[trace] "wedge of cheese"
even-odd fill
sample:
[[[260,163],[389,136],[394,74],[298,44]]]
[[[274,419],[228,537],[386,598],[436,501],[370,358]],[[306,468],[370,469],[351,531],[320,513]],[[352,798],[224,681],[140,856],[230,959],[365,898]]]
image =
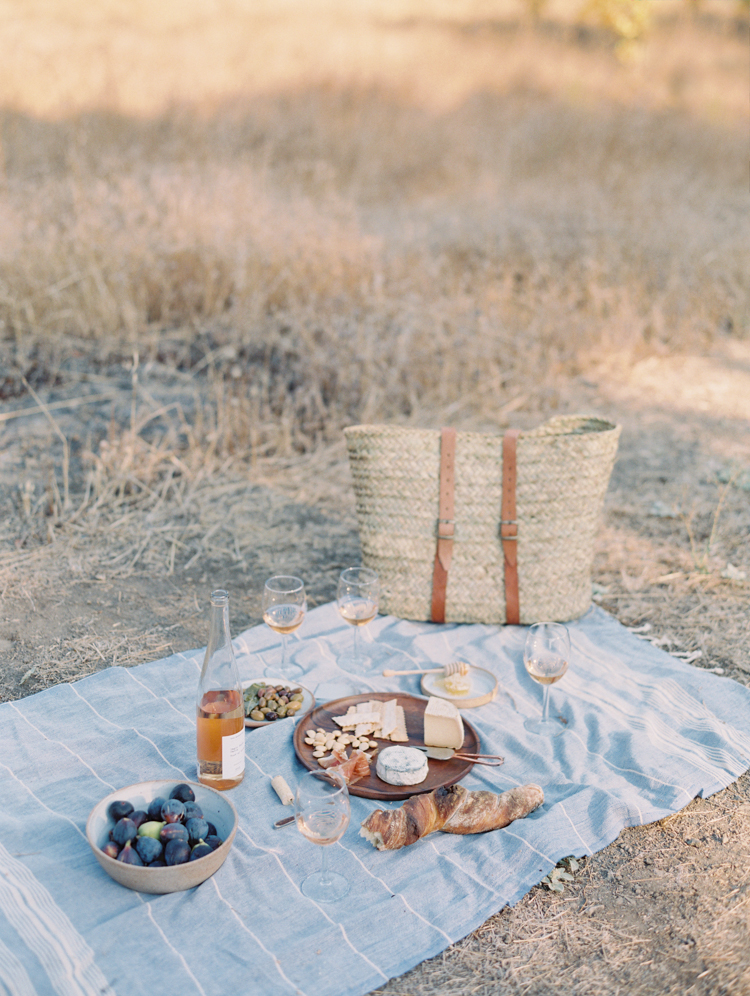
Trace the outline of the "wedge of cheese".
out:
[[[424,716],[424,743],[428,746],[445,747],[457,749],[463,745],[464,731],[461,716],[457,708],[449,701],[435,697],[430,697],[426,706]]]

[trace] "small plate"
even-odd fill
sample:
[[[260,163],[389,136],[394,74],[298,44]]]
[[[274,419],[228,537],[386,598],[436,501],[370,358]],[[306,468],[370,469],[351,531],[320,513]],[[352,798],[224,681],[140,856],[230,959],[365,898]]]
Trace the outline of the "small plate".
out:
[[[244,696],[244,691],[253,684],[262,683],[269,685],[283,685],[288,687],[299,688],[303,694],[303,699],[301,707],[293,716],[283,718],[288,719],[299,718],[309,712],[315,705],[315,698],[311,692],[299,683],[289,679],[264,676],[241,682]],[[281,720],[265,721],[257,721],[245,716],[245,726],[251,728],[266,726]]]
[[[421,687],[424,694],[450,700],[458,709],[474,708],[492,701],[496,697],[498,686],[497,678],[490,672],[481,668],[471,666],[468,677],[472,680],[470,690],[464,695],[451,694],[445,687],[444,676],[439,674],[425,674],[421,679]]]

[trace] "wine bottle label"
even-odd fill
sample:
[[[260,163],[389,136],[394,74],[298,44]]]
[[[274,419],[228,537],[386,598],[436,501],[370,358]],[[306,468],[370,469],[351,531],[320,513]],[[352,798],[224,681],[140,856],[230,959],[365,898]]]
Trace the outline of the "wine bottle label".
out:
[[[235,778],[243,773],[245,766],[245,731],[244,727],[238,733],[222,737],[222,777],[227,778]]]

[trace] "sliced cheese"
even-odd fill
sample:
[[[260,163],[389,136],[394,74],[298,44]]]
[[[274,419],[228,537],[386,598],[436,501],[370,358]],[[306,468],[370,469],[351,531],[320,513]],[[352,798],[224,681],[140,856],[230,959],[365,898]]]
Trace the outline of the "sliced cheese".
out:
[[[426,706],[424,716],[424,741],[427,746],[447,747],[457,749],[461,747],[463,743],[464,733],[462,720],[458,709],[451,703],[446,700],[435,697],[430,697]]]
[[[415,785],[424,781],[428,773],[428,760],[424,753],[414,748],[396,746],[385,748],[379,752],[376,764],[377,776],[389,784],[396,785]]]

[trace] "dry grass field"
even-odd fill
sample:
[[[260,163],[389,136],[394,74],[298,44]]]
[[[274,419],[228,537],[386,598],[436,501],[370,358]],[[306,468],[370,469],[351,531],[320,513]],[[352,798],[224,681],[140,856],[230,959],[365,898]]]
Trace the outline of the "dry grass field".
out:
[[[594,598],[619,619],[670,651],[750,685],[750,248],[748,244],[748,7],[736,0],[653,0],[650,31],[628,51],[578,0],[548,0],[535,20],[525,0],[101,0],[0,0],[0,692],[3,701],[115,664],[133,664],[206,643],[206,593],[215,582],[231,588],[233,631],[259,622],[259,590],[268,574],[287,568],[305,577],[313,604],[332,598],[338,571],[360,555],[341,428],[358,420],[493,429],[534,424],[556,411],[595,411],[621,421],[624,431],[597,547]],[[560,897],[539,887],[453,948],[379,991],[385,996],[526,994],[747,996],[750,991],[750,782],[747,775],[728,790],[656,825],[629,831],[589,860]]]
[[[89,5],[30,1],[0,8],[3,185],[0,201],[0,322],[19,362],[40,349],[52,368],[77,349],[102,359],[133,352],[192,371],[208,354],[234,371],[241,439],[221,439],[221,446],[269,452],[305,451],[355,418],[400,418],[454,404],[457,415],[497,422],[497,412],[531,391],[536,399],[555,391],[556,379],[595,364],[708,345],[725,333],[745,335],[747,322],[746,161],[746,28],[735,0],[712,0],[702,22],[686,16],[687,3],[659,0],[664,22],[629,66],[614,59],[611,38],[595,26],[577,28],[572,0],[533,31],[524,21],[522,0],[444,3],[214,2],[147,4],[106,2]]]

